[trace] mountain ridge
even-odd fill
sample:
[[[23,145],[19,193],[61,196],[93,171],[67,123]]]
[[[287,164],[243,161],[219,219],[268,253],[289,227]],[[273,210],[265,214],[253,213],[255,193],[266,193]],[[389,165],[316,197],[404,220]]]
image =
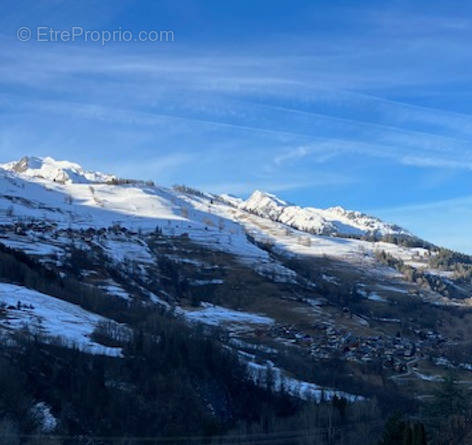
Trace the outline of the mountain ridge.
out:
[[[313,234],[335,236],[360,237],[364,236],[371,237],[395,236],[415,238],[410,232],[394,224],[384,222],[379,219],[357,211],[349,210],[339,206],[322,209],[311,207],[302,207],[287,202],[273,194],[258,190],[256,190],[245,200],[227,195],[219,195],[230,204],[244,210],[265,218],[280,222],[296,229]],[[0,164],[0,168],[25,178],[40,179],[61,183],[78,184],[89,184],[118,183],[121,179],[114,175],[85,170],[79,164],[68,161],[58,161],[50,157],[33,157],[25,156],[19,160],[3,164]]]
[[[59,161],[49,157],[24,156],[19,161],[12,161],[4,164],[0,164],[0,168],[26,177],[47,179],[56,182],[91,183],[95,182],[100,183],[105,182],[109,182],[116,178],[114,175],[109,175],[99,172],[95,172],[84,170],[79,164],[68,161]]]
[[[340,206],[331,207],[326,209],[320,209],[312,207],[302,207],[290,204],[271,194],[256,190],[247,200],[238,204],[240,208],[288,225],[297,229],[311,233],[323,235],[350,236],[381,236],[392,235],[414,237],[410,232],[394,224],[385,223],[378,218],[370,216],[360,212],[346,209]]]

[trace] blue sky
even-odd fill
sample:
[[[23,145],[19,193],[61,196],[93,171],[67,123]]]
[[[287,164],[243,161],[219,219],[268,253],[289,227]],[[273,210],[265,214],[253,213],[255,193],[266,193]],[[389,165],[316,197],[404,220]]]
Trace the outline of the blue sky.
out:
[[[323,207],[340,204],[401,224],[426,239],[458,250],[472,252],[472,5],[462,1],[250,1],[80,1],[21,1],[3,3],[0,24],[0,161],[8,161],[27,154],[73,160],[88,167],[127,176],[153,179],[162,184],[186,183],[206,190],[247,196],[253,189],[264,189],[298,204]],[[69,30],[74,26],[103,31],[173,30],[175,42],[85,42],[17,41],[16,32],[22,26]]]

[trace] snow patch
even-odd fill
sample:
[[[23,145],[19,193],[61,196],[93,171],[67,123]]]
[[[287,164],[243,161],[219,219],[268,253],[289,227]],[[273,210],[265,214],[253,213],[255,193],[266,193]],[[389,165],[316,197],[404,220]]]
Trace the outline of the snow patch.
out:
[[[300,380],[288,376],[279,368],[275,366],[271,361],[267,361],[265,364],[261,364],[253,362],[247,362],[250,375],[254,382],[259,385],[265,387],[269,385],[276,391],[283,391],[295,397],[305,400],[318,402],[331,400],[335,397],[342,397],[351,402],[362,401],[364,397],[328,388],[325,388],[313,383]]]
[[[233,310],[207,303],[202,303],[203,309],[198,309],[193,311],[187,310],[183,310],[183,314],[186,319],[192,322],[197,322],[212,326],[216,326],[224,324],[255,324],[253,325],[261,324],[265,325],[274,323],[273,319],[269,317],[246,312]]]
[[[113,348],[104,346],[92,341],[90,337],[95,328],[101,322],[108,320],[103,317],[89,312],[74,304],[19,286],[0,282],[0,303],[4,305],[5,316],[0,318],[0,327],[6,330],[19,330],[25,327],[34,332],[38,332],[48,337],[59,337],[82,350],[89,353],[113,356],[121,356],[121,348]]]
[[[40,425],[40,429],[42,433],[49,433],[53,432],[56,428],[58,423],[57,420],[51,412],[50,407],[44,402],[38,402],[33,406],[32,411],[33,416]]]

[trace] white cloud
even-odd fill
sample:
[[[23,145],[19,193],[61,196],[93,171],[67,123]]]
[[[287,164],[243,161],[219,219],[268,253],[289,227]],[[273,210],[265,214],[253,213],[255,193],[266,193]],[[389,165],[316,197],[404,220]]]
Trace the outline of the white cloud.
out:
[[[344,175],[340,175],[325,173],[317,173],[312,175],[317,179],[297,180],[292,181],[281,179],[280,181],[268,180],[257,180],[251,179],[246,182],[209,183],[196,185],[197,188],[206,191],[216,193],[228,193],[238,195],[246,195],[256,190],[261,190],[274,193],[283,191],[331,186],[354,184],[357,180],[355,178]]]
[[[468,162],[464,160],[462,161],[458,161],[450,159],[426,157],[406,156],[400,159],[401,163],[406,165],[410,165],[422,167],[432,167],[452,169],[459,169],[472,170],[472,161]]]

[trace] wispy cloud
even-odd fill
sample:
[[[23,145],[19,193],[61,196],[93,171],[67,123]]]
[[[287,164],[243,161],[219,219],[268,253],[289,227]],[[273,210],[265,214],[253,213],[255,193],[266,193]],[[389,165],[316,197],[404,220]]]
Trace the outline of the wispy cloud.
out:
[[[472,110],[469,99],[472,76],[464,67],[471,64],[472,22],[452,6],[445,8],[403,1],[382,5],[334,6],[333,2],[292,8],[295,28],[272,12],[280,6],[274,5],[266,20],[273,20],[268,27],[254,26],[248,35],[241,34],[237,16],[214,4],[211,16],[221,13],[227,20],[209,27],[201,5],[202,26],[193,33],[184,34],[193,18],[183,6],[175,16],[184,38],[172,46],[134,45],[111,45],[104,48],[92,45],[20,44],[13,39],[16,26],[49,20],[65,28],[80,18],[92,25],[109,27],[126,18],[131,4],[104,1],[99,9],[86,2],[72,15],[57,4],[54,10],[44,2],[27,2],[32,8],[4,8],[0,39],[0,154],[5,159],[25,153],[52,154],[90,163],[89,167],[171,183],[186,182],[209,190],[245,194],[256,188],[277,192],[289,192],[329,187],[331,192],[344,185],[338,196],[348,206],[362,194],[375,198],[373,191],[384,187],[385,202],[408,202],[412,187],[423,181],[422,172],[445,172],[439,185],[428,187],[428,194],[448,186],[449,197],[466,185],[466,178],[457,186],[457,177],[466,174],[472,167]],[[139,7],[133,6],[133,18],[147,24],[148,15],[139,17]],[[238,30],[238,43],[235,47],[231,27]],[[396,171],[379,175],[379,166]],[[410,191],[402,185],[407,176]]]
[[[308,155],[312,152],[311,147],[303,146],[299,146],[278,155],[274,157],[273,161],[277,166],[287,161],[302,159]]]
[[[324,187],[332,185],[351,185],[356,183],[358,179],[345,175],[327,174],[322,172],[318,172],[315,179],[301,181],[299,180],[287,181],[283,179],[279,181],[268,180],[250,179],[246,182],[209,183],[196,184],[197,188],[210,192],[223,193],[228,193],[236,195],[245,196],[256,190],[260,190],[273,193],[303,189],[312,188]]]
[[[398,213],[417,212],[425,210],[436,210],[448,208],[451,211],[460,212],[466,210],[467,212],[472,214],[472,194],[443,200],[436,200],[428,202],[411,204],[410,205],[373,209],[368,212],[373,214],[384,213]]]
[[[407,156],[400,159],[401,163],[406,165],[410,165],[422,167],[432,167],[452,169],[459,169],[472,170],[472,159],[470,162],[457,160],[446,159],[437,157],[438,158],[424,157]]]

